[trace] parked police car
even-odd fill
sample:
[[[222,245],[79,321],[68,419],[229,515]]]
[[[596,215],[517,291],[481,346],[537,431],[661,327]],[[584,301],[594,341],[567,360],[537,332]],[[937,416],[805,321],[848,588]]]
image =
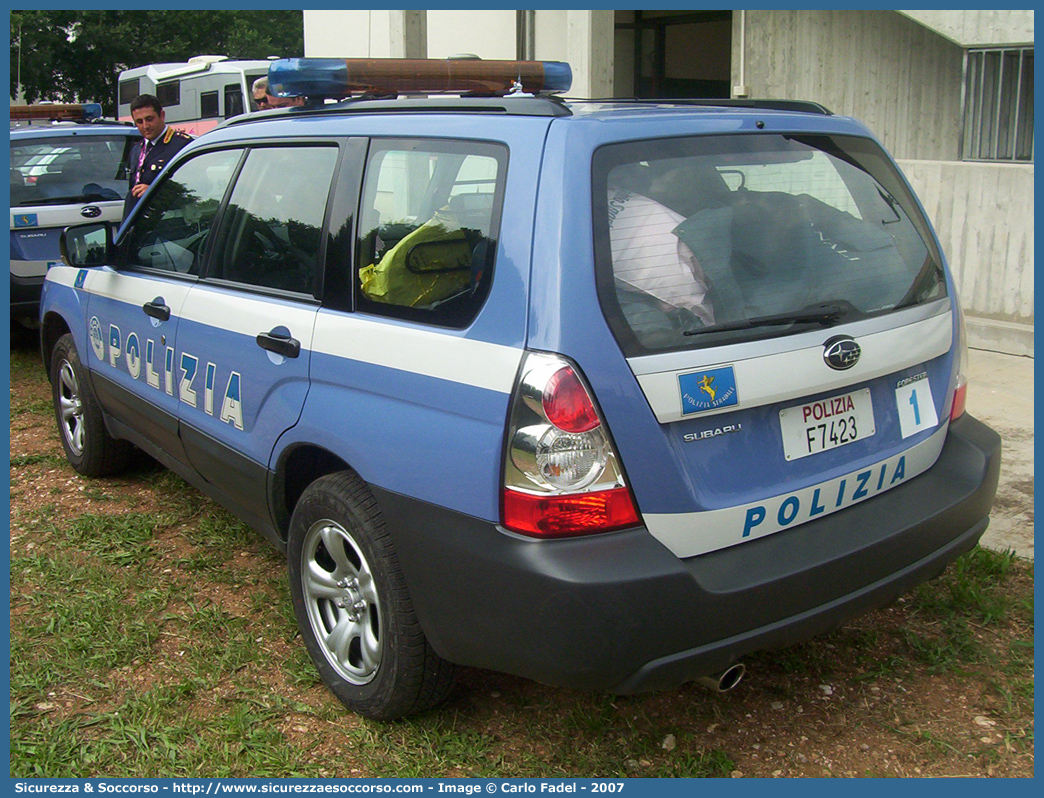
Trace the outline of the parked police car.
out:
[[[741,655],[822,632],[931,578],[977,542],[987,525],[999,471],[999,436],[966,413],[963,321],[954,285],[928,221],[894,163],[863,125],[813,105],[788,103],[564,102],[538,92],[569,87],[567,65],[507,64],[472,62],[442,62],[436,84],[414,63],[390,91],[479,93],[522,83],[511,96],[359,99],[240,117],[183,149],[116,235],[111,224],[74,226],[63,238],[68,266],[50,269],[43,297],[42,342],[62,441],[71,464],[84,475],[112,474],[135,444],[233,511],[287,552],[293,602],[305,644],[329,688],[350,708],[371,718],[393,718],[429,707],[447,695],[456,665],[496,669],[550,683],[632,693],[716,674],[722,688],[738,681]],[[379,91],[388,62],[276,61],[269,82],[284,96]]]
[[[101,107],[96,104],[11,106],[10,151],[11,276],[11,317],[35,326],[38,315],[40,294],[47,268],[60,262],[59,238],[64,227],[91,219],[120,222],[128,184],[127,161],[131,146],[141,137],[133,126],[104,122],[100,119]]]

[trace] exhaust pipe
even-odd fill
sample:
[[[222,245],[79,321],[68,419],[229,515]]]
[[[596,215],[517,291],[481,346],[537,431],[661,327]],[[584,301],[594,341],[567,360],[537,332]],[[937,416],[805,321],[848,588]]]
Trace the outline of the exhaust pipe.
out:
[[[745,673],[745,665],[741,663],[735,663],[723,671],[715,675],[704,676],[696,679],[696,682],[702,686],[718,693],[725,693],[738,685],[742,679]]]

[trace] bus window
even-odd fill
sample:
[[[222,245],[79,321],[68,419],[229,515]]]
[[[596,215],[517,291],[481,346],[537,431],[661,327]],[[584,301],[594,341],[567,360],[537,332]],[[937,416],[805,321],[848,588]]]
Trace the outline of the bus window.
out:
[[[213,91],[200,93],[200,117],[204,119],[220,117],[218,91]]]
[[[119,82],[119,102],[121,105],[129,103],[140,94],[139,85],[140,87],[140,79],[136,78]]]
[[[174,106],[180,105],[180,81],[175,80],[158,85],[156,91],[157,98],[163,107]]]
[[[224,87],[225,103],[225,118],[229,118],[244,113],[244,105],[241,87],[237,84],[228,84]]]

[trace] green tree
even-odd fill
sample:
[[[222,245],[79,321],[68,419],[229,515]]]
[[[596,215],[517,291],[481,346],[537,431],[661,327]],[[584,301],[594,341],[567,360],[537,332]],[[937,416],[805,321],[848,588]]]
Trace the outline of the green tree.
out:
[[[152,63],[181,62],[197,54],[220,54],[234,58],[299,57],[303,55],[303,15],[301,11],[260,10],[246,11],[27,10],[10,12],[11,98],[17,96],[19,76],[26,101],[91,101],[101,103],[107,115],[115,113],[119,72],[125,69]]]

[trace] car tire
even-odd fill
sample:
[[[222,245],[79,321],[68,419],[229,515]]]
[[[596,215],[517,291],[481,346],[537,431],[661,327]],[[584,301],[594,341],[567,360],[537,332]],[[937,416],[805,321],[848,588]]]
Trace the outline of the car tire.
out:
[[[324,682],[342,703],[357,714],[376,720],[391,720],[424,711],[445,699],[452,688],[457,667],[439,657],[427,641],[414,611],[392,543],[375,500],[364,482],[352,472],[339,472],[317,479],[304,492],[293,512],[289,533],[288,568],[294,610],[306,647]]]
[[[101,408],[88,382],[86,371],[79,358],[72,334],[65,334],[58,341],[52,353],[50,376],[53,404],[61,441],[68,461],[76,471],[86,476],[97,477],[115,474],[125,468],[133,452],[133,446],[129,442],[113,438],[106,429]]]

